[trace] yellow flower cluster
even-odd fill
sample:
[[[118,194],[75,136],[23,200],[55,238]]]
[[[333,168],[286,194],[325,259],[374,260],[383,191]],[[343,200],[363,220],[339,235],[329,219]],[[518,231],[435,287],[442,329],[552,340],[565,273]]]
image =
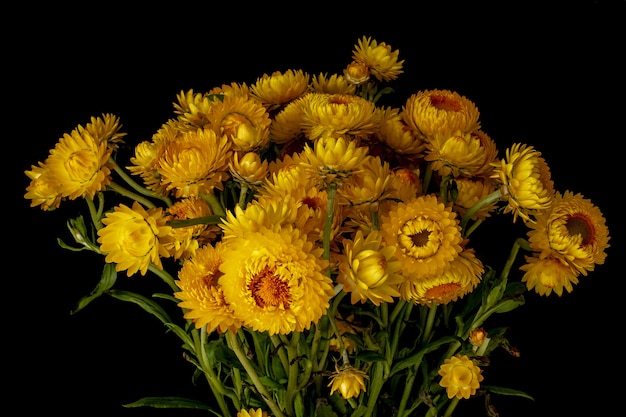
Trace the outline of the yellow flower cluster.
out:
[[[393,81],[404,71],[398,50],[365,36],[357,44],[343,73],[311,75],[300,69],[261,75],[254,83],[227,83],[204,93],[180,92],[172,116],[149,139],[136,145],[128,167],[119,166],[114,156],[124,135],[116,115],[105,114],[63,136],[46,159],[25,172],[31,180],[24,197],[43,210],[58,209],[63,200],[83,198],[89,205],[90,229],[81,221],[70,222],[75,242],[103,255],[108,266],[129,276],[154,272],[171,287],[170,299],[180,308],[183,326],[168,318],[158,307],[148,308],[181,338],[194,366],[209,380],[220,415],[294,417],[318,415],[316,410],[332,408],[335,415],[396,413],[405,417],[418,407],[439,408],[448,400],[474,397],[484,378],[476,358],[508,344],[504,336],[485,331],[484,323],[492,313],[508,311],[523,304],[523,292],[532,290],[541,295],[570,293],[580,277],[605,261],[610,235],[601,211],[581,194],[555,191],[548,164],[534,147],[516,142],[501,159],[495,142],[481,128],[479,109],[471,100],[455,91],[432,89],[413,93],[401,108],[385,107],[383,83]],[[527,239],[518,239],[500,276],[478,258],[471,235],[491,216],[509,213],[527,226]],[[509,271],[519,249],[528,251],[518,282],[509,282]],[[133,202],[105,207],[104,194],[112,192]],[[114,283],[101,286],[95,296],[104,294]],[[430,377],[416,382],[416,374]],[[490,241],[500,246],[499,235]]]

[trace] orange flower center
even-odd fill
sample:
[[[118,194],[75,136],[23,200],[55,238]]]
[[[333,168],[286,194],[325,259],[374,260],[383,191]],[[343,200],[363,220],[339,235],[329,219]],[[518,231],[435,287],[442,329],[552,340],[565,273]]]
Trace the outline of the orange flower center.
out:
[[[269,267],[265,267],[262,271],[255,275],[250,284],[250,288],[253,298],[258,306],[262,308],[268,307],[277,307],[281,306],[286,309],[289,308],[291,300],[288,289],[288,285],[277,275]]]
[[[430,95],[430,101],[432,106],[438,109],[444,110],[446,111],[457,112],[462,110],[462,106],[458,101],[442,95]]]
[[[425,298],[434,300],[441,299],[445,299],[450,296],[452,296],[459,291],[461,287],[459,283],[447,283],[445,284],[441,284],[429,289],[425,293]]]

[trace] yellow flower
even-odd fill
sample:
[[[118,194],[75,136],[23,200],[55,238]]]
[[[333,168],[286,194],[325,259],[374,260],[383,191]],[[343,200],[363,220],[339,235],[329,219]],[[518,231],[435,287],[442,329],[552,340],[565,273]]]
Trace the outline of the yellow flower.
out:
[[[348,82],[356,87],[365,83],[369,81],[371,73],[369,67],[365,63],[353,61],[347,65],[347,66],[344,70],[344,75]]]
[[[208,117],[211,129],[215,131],[217,137],[225,136],[232,142],[231,147],[234,150],[243,152],[258,151],[265,149],[269,143],[269,127],[271,122],[269,114],[266,110],[258,101],[248,97],[238,96],[224,96],[222,100],[218,100],[211,108]]]
[[[204,93],[196,93],[191,89],[186,92],[181,91],[176,97],[178,101],[174,103],[174,113],[178,115],[178,120],[190,130],[203,129],[210,126],[210,122],[207,117],[216,102],[216,98]]]
[[[355,171],[359,170],[367,155],[368,147],[358,147],[356,141],[341,137],[338,138],[326,136],[319,139],[315,142],[313,150],[310,146],[306,145],[303,152],[303,163],[306,168],[313,173],[313,177],[317,179],[324,184],[336,183],[340,184],[347,180]]]
[[[426,144],[426,153],[425,160],[431,162],[431,168],[439,173],[441,177],[451,175],[457,178],[459,175],[472,176],[482,166],[486,157],[485,150],[479,137],[470,133],[463,133],[459,131],[450,136],[442,136],[435,134],[432,140]]]
[[[154,264],[157,268],[162,269],[161,257],[166,257],[170,256],[164,245],[170,238],[171,227],[166,225],[166,219],[163,215],[163,208],[153,208],[146,210],[139,203],[134,202],[132,208],[122,204],[116,206],[113,212],[108,212],[102,220],[105,227],[97,231],[101,251],[106,255],[106,263],[116,263],[116,271],[126,270],[129,277],[138,271],[145,276],[150,264]]]
[[[527,290],[534,290],[538,294],[544,296],[548,296],[554,291],[558,296],[562,296],[564,288],[568,292],[572,292],[573,288],[573,284],[577,284],[579,272],[564,263],[559,259],[551,257],[543,258],[539,258],[535,256],[526,256],[527,263],[521,266],[520,270],[525,271],[521,281],[526,283]]]
[[[397,246],[396,255],[401,261],[403,265],[402,274],[410,281],[424,279],[428,277],[440,275],[458,255],[462,249],[460,245],[462,240],[460,227],[456,215],[449,206],[440,203],[434,195],[424,195],[404,203],[400,202],[385,215],[382,220],[382,226],[383,238],[387,245]]]
[[[67,197],[71,200],[81,197],[93,199],[96,192],[103,191],[111,181],[111,164],[109,160],[112,150],[105,139],[95,137],[80,125],[75,129],[62,137],[51,151],[44,163],[50,175],[59,185],[59,191],[63,197]]]
[[[470,133],[480,128],[478,109],[474,103],[465,97],[454,91],[433,89],[421,91],[410,96],[407,100],[401,112],[401,117],[417,137],[429,142],[434,138],[436,134],[442,137],[449,137],[460,131],[461,134]]]
[[[270,140],[274,143],[283,145],[292,142],[303,142],[307,140],[304,130],[304,105],[311,92],[286,104],[281,110],[277,112],[270,126]]]
[[[402,157],[411,157],[416,158],[421,157],[425,149],[425,145],[421,138],[413,134],[399,114],[399,109],[395,108],[386,108],[381,111],[381,120],[379,129],[374,136],[379,143],[378,147],[382,146],[393,154],[397,154],[395,157],[402,161]],[[374,149],[370,152],[374,154],[381,153],[381,156],[388,154],[384,151],[376,151],[377,144],[374,140],[372,146]]]
[[[492,177],[500,181],[503,195],[507,202],[504,213],[513,212],[515,222],[518,216],[526,223],[535,221],[530,216],[541,210],[545,210],[549,208],[554,198],[554,190],[549,167],[540,152],[536,151],[532,146],[516,143],[506,150],[506,157],[494,165],[496,169]]]
[[[102,117],[90,117],[91,122],[85,125],[85,130],[100,142],[106,141],[109,147],[115,149],[119,148],[119,144],[123,143],[123,138],[127,134],[120,131],[121,126],[119,123],[120,121],[118,117],[112,114],[103,114]]]
[[[241,322],[236,318],[232,309],[224,297],[223,290],[218,283],[221,273],[219,266],[226,261],[224,257],[224,246],[218,241],[215,246],[207,245],[200,248],[194,253],[192,257],[184,261],[178,273],[178,279],[176,283],[181,291],[174,294],[181,302],[177,305],[185,310],[184,317],[193,321],[196,328],[207,326],[207,332],[217,331],[222,334],[227,331],[236,332],[241,326]]]
[[[359,40],[353,51],[353,60],[367,66],[372,75],[380,81],[390,81],[395,79],[403,72],[402,67],[405,60],[398,61],[399,50],[392,51],[391,46],[383,42],[378,43],[376,40],[364,36]]]
[[[482,199],[488,196],[496,190],[496,184],[494,180],[488,178],[478,177],[460,177],[455,180],[458,193],[456,200],[454,202],[454,210],[462,217],[477,203]],[[497,201],[496,201],[481,208],[472,216],[472,220],[485,219],[491,215],[497,208]]]
[[[240,152],[234,152],[233,159],[229,164],[230,172],[234,180],[248,186],[255,187],[260,186],[267,176],[268,172],[268,160],[261,160],[260,155],[256,152],[248,152],[244,154],[240,160]]]
[[[370,378],[365,372],[355,368],[350,365],[347,365],[340,368],[337,365],[335,371],[332,375],[328,387],[331,387],[330,396],[336,391],[338,391],[344,399],[357,398],[361,392],[366,392],[365,380]]]
[[[219,280],[219,285],[223,288],[225,299],[232,307],[235,317],[242,321],[244,326],[260,332],[267,331],[269,335],[289,333],[308,329],[325,314],[329,306],[329,300],[334,294],[332,281],[324,272],[328,265],[322,258],[323,250],[302,239],[298,230],[285,228],[276,232],[266,229],[228,240],[227,245],[229,250],[224,254],[224,258],[229,260],[220,265],[220,270],[223,274]]]
[[[344,239],[344,250],[340,256],[339,273],[336,279],[338,283],[343,284],[343,291],[350,292],[352,305],[358,302],[365,303],[370,300],[374,305],[378,306],[383,302],[393,303],[393,297],[399,297],[398,285],[405,279],[400,275],[401,263],[394,257],[395,247],[391,246],[382,247],[382,238],[379,232],[371,231],[364,239],[362,231],[358,230],[353,240]]]
[[[536,223],[529,224],[528,238],[531,248],[538,253],[539,258],[553,257],[561,260],[584,275],[589,271],[593,271],[596,264],[603,264],[606,257],[606,250],[609,246],[609,231],[604,216],[598,207],[579,193],[575,194],[570,191],[566,191],[563,195],[557,191],[554,201],[549,209],[540,212],[535,216]]]
[[[374,103],[359,96],[340,94],[331,94],[313,93],[308,95],[303,103],[304,118],[303,122],[305,133],[311,141],[327,135],[336,137],[343,136],[359,139],[364,139],[377,131],[381,115]]]
[[[269,416],[267,412],[259,408],[255,409],[251,408],[248,410],[242,409],[237,413],[236,417],[267,417]]]
[[[343,75],[334,74],[329,77],[325,74],[321,73],[318,75],[313,77],[311,85],[312,85],[312,91],[316,93],[333,94],[354,95],[356,91],[356,86],[348,81],[346,77]]]
[[[204,129],[195,131],[185,132],[166,145],[158,162],[158,172],[161,176],[161,181],[168,191],[172,191],[176,197],[185,197],[211,193],[214,188],[223,189],[223,183],[229,177],[228,166],[231,156],[230,143],[226,137],[218,138],[213,130]]]
[[[256,80],[256,81],[250,88],[251,92],[251,96],[259,100],[270,112],[289,102],[302,96],[308,92],[310,75],[301,70],[294,70],[290,69],[284,72],[276,71],[270,75],[266,74]]]
[[[446,389],[448,398],[467,399],[476,392],[484,378],[482,374],[482,370],[466,355],[457,355],[445,360],[437,373],[443,377],[439,384]]]
[[[487,331],[482,327],[480,327],[471,331],[469,335],[469,340],[473,347],[479,347],[487,340],[489,340]]]
[[[383,161],[378,157],[373,157],[368,155],[364,160],[360,169],[351,176],[349,181],[346,181],[339,190],[339,193],[344,199],[343,203],[350,205],[358,205],[376,203],[388,197],[388,192],[392,179],[388,163]]]
[[[24,199],[31,199],[30,207],[40,206],[41,210],[52,210],[58,208],[62,200],[61,188],[61,184],[51,175],[50,171],[45,164],[39,162],[38,166],[32,165],[30,170],[24,172],[30,178],[30,182],[26,189]]]
[[[480,259],[476,257],[473,249],[464,249],[456,258],[452,260],[444,271],[440,274],[429,277],[425,279],[413,280],[409,280],[402,283],[400,288],[402,299],[412,302],[424,305],[437,305],[446,304],[456,301],[471,292],[478,284],[484,271],[484,267]]]
[[[165,244],[166,249],[175,260],[186,258],[193,254],[195,250],[204,245],[209,243],[217,238],[221,231],[217,225],[211,225],[204,223],[199,223],[190,226],[180,227],[173,227],[170,235],[172,239],[170,242]],[[212,211],[207,201],[199,197],[189,197],[177,201],[167,209],[166,218],[167,221],[196,219],[212,215]]]

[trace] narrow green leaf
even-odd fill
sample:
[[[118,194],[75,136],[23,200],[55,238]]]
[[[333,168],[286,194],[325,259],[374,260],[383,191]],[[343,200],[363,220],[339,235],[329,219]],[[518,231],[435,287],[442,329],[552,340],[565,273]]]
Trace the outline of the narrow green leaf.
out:
[[[194,409],[210,411],[217,416],[222,415],[215,411],[209,406],[199,401],[181,397],[170,396],[172,397],[145,397],[132,403],[122,405],[126,408],[148,407],[155,408],[167,408],[190,409]]]
[[[189,349],[190,351],[194,351],[194,343],[192,339],[186,331],[179,326],[175,324],[171,323],[165,323],[166,326],[176,334]]]
[[[166,311],[156,302],[144,296],[131,292],[119,290],[111,290],[110,295],[117,299],[137,304],[147,312],[157,317],[161,321],[166,324],[172,322],[172,321]]]
[[[419,364],[421,362],[424,355],[435,350],[441,346],[450,343],[458,341],[458,338],[454,336],[446,336],[431,343],[426,346],[414,354],[396,363],[391,369],[390,376],[410,366]]]
[[[103,270],[100,280],[97,285],[91,293],[87,296],[82,297],[78,302],[76,308],[70,312],[74,314],[80,311],[95,299],[99,297],[104,293],[111,289],[115,283],[117,278],[117,273],[115,269],[115,265],[110,263],[105,263]]]
[[[386,360],[385,356],[377,352],[373,351],[365,351],[357,354],[357,358],[368,363],[378,362],[382,361],[386,361]]]
[[[481,386],[481,388],[492,393],[497,394],[510,396],[514,396],[526,398],[534,402],[534,398],[525,392],[508,388],[495,386]]]

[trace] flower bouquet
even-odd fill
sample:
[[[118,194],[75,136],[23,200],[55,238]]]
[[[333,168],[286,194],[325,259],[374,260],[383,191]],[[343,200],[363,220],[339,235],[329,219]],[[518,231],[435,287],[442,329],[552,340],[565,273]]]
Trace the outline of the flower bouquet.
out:
[[[103,274],[92,292],[78,301],[74,314],[101,295],[136,304],[161,322],[179,340],[195,384],[207,386],[207,398],[144,397],[124,407],[189,408],[208,411],[217,416],[329,417],[334,416],[451,416],[460,402],[482,396],[488,415],[497,415],[491,395],[533,398],[529,393],[491,383],[483,373],[496,349],[519,354],[507,338],[506,328],[494,325],[492,318],[523,306],[527,291],[540,296],[560,296],[605,260],[610,237],[602,211],[580,193],[555,190],[548,163],[533,146],[516,142],[501,155],[497,145],[481,127],[479,109],[470,99],[454,91],[433,89],[413,92],[400,108],[382,104],[393,90],[384,85],[403,74],[403,61],[391,46],[364,36],[355,43],[350,62],[340,74],[309,74],[301,68],[261,75],[253,84],[231,82],[205,92],[181,91],[173,105],[173,114],[150,138],[127,150],[121,122],[114,114],[103,114],[63,135],[45,159],[24,172],[31,179],[24,197],[44,211],[58,209],[63,201],[83,199],[88,212],[66,221],[73,243],[59,239],[60,246],[75,251],[90,250],[103,256]],[[162,280],[163,292],[145,295],[116,288],[120,274],[136,280],[148,274]],[[481,234],[484,223],[503,216],[510,225],[523,225],[524,233],[508,242]],[[510,254],[498,270],[486,262],[489,245],[511,245]]]

